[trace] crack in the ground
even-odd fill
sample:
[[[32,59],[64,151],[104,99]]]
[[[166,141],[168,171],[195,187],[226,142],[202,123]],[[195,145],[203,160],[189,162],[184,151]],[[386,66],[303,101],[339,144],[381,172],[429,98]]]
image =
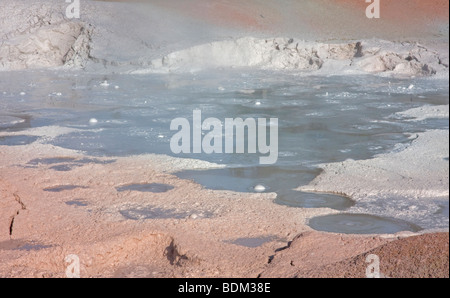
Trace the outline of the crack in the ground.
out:
[[[181,254],[177,245],[175,243],[173,238],[170,244],[166,249],[164,254],[167,258],[169,261],[171,265],[181,266],[184,260],[185,261],[190,259],[184,254]]]
[[[19,208],[15,213],[16,214],[12,216],[9,227],[9,231],[10,239],[12,238],[14,226],[14,222],[16,218],[20,213],[20,211],[25,210],[26,210],[26,207],[19,195],[18,196],[15,192],[13,195],[16,201],[20,206],[20,210]]]

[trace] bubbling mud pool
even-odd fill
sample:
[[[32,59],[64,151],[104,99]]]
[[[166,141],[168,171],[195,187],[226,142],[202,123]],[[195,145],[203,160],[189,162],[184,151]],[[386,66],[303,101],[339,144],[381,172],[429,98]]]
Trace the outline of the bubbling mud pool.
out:
[[[321,173],[319,164],[349,160],[368,159],[378,154],[399,150],[411,141],[408,135],[432,129],[448,129],[448,119],[427,119],[417,122],[406,121],[395,113],[425,105],[448,104],[448,82],[426,79],[399,79],[368,75],[328,76],[305,76],[301,74],[248,70],[216,73],[121,75],[100,75],[72,72],[28,72],[0,73],[0,146],[18,146],[40,142],[84,152],[87,159],[70,160],[63,158],[47,161],[34,160],[26,166],[36,166],[39,162],[51,164],[54,170],[67,172],[88,162],[105,163],[96,157],[118,157],[152,153],[203,160],[227,166],[223,169],[188,170],[175,173],[179,178],[193,180],[207,188],[243,192],[273,192],[277,194],[274,203],[303,208],[329,208],[344,212],[338,216],[338,225],[333,216],[309,220],[312,228],[347,233],[384,233],[399,229],[409,229],[414,223],[399,225],[391,220],[397,211],[391,206],[376,217],[349,198],[341,195],[294,191],[297,187],[306,185]],[[174,133],[170,128],[171,120],[181,117],[191,120],[193,109],[200,109],[204,118],[279,118],[279,157],[276,164],[269,166],[258,165],[259,154],[173,154],[170,149],[170,140]],[[425,225],[412,230],[437,227],[436,223],[446,216],[448,221],[448,203],[423,202],[420,217],[429,209],[430,218]],[[158,218],[186,216],[149,207],[123,211],[126,218]],[[146,185],[118,185],[118,191],[139,191],[162,192],[168,190]],[[67,130],[63,134],[45,135],[45,127],[59,127]],[[57,186],[46,191],[64,191],[68,186]],[[43,128],[41,135],[27,132],[37,128]],[[360,214],[344,213],[357,206]]]

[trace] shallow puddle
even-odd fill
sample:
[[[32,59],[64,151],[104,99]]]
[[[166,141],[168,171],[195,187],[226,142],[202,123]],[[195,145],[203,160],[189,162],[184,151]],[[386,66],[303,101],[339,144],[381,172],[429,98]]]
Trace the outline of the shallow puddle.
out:
[[[77,160],[76,158],[70,157],[56,157],[52,158],[43,158],[33,159],[26,164],[32,166],[30,167],[35,167],[41,164],[48,165],[53,165],[49,168],[55,171],[65,172],[73,170],[74,168],[81,167],[87,164],[100,164],[104,165],[109,164],[116,162],[116,159],[110,160],[105,160],[105,161],[95,158],[85,158]]]
[[[0,242],[0,250],[10,250],[31,251],[35,251],[44,249],[52,247],[51,245],[46,245],[34,242],[33,241],[29,242],[21,240],[10,240],[6,241]]]
[[[147,207],[133,208],[119,211],[121,215],[128,219],[134,220],[157,219],[180,219],[187,218],[190,214],[186,212],[179,212],[174,209],[166,209],[155,207],[149,206]]]
[[[202,171],[196,170],[190,170],[174,173],[179,178],[192,180],[200,184],[209,189],[218,190],[228,190],[240,192],[274,192],[278,195],[275,203],[292,207],[309,208],[330,208],[338,210],[345,210],[355,204],[352,200],[344,196],[329,194],[311,192],[311,193],[302,192],[291,190],[301,185],[307,184],[312,180],[320,173],[320,170],[307,168],[293,169],[289,167],[283,167],[274,166],[266,167],[230,168],[206,170]]]
[[[273,236],[252,237],[246,238],[240,238],[232,240],[226,241],[225,242],[241,246],[252,248],[260,247],[266,243],[278,240],[281,240],[276,236],[271,235]]]
[[[60,185],[62,186],[57,186],[46,188],[45,187],[44,191],[51,192],[57,192],[68,191],[73,190],[78,188],[85,189],[88,187],[73,185]]]
[[[36,141],[39,138],[36,136],[19,135],[17,136],[8,136],[0,137],[0,146],[21,146],[30,144]]]
[[[209,189],[218,190],[228,190],[240,192],[255,192],[255,186],[261,185],[265,188],[264,192],[272,192],[281,193],[299,186],[307,184],[315,178],[320,173],[320,169],[313,169],[299,166],[295,167],[275,166],[255,166],[253,167],[245,167],[204,170],[188,170],[175,173],[176,176],[182,179],[192,180],[200,184]]]
[[[88,206],[88,205],[85,201],[77,199],[73,200],[67,201],[64,203],[70,206],[83,207]]]
[[[54,157],[52,158],[40,158],[34,159],[28,162],[27,164],[30,165],[36,165],[43,164],[47,165],[54,164],[69,162],[76,160],[74,159],[76,158],[68,157]]]
[[[170,185],[164,184],[154,183],[150,183],[152,184],[132,184],[119,187],[115,188],[118,192],[131,191],[143,192],[160,193],[166,192],[170,190],[174,189],[174,187]]]
[[[364,214],[334,214],[332,215],[328,215],[316,217],[309,220],[309,226],[315,230],[327,232],[350,234],[392,234],[403,231],[419,232],[422,228],[414,224],[404,221],[392,218],[382,217]]]
[[[73,170],[74,167],[78,167],[78,165],[56,165],[49,168],[55,171],[63,172],[67,172]]]
[[[277,203],[282,205],[286,205],[291,207],[310,208],[329,208],[337,210],[346,210],[351,207],[355,205],[354,201],[347,197],[338,195],[321,193],[315,193],[295,191],[291,191],[286,194],[279,195],[275,201]]]

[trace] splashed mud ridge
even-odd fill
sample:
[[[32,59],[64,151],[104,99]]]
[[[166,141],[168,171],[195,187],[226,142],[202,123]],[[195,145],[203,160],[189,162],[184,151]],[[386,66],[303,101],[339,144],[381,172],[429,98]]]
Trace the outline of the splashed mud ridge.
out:
[[[15,21],[20,20],[21,24],[8,23],[4,24],[1,34],[2,45],[0,48],[0,69],[18,70],[22,69],[52,67],[64,65],[74,67],[83,67],[90,57],[90,41],[92,30],[89,25],[78,22],[69,21],[65,18],[64,14],[57,10],[50,7],[42,6],[37,3],[21,3],[22,9],[18,7],[9,7],[9,3],[5,3],[6,7],[2,7],[3,13],[8,14],[8,20]]]
[[[316,71],[323,68],[329,70],[338,66],[345,71],[380,73],[384,72],[406,76],[430,76],[436,74],[436,69],[445,69],[449,66],[442,65],[438,53],[430,51],[419,44],[409,44],[400,46],[395,51],[395,44],[382,41],[377,44],[369,41],[364,43],[358,42],[347,44],[316,44],[290,38],[260,39],[248,37],[236,40],[216,42],[169,54],[161,59],[153,60],[149,69],[135,71],[135,73],[164,72],[188,72],[211,68],[230,68],[257,67],[262,69]]]
[[[12,70],[57,67],[61,66],[71,69],[100,69],[109,68],[125,72],[142,73],[190,72],[211,68],[228,68],[257,67],[263,69],[317,71],[323,68],[329,71],[352,72],[388,73],[405,76],[429,76],[448,69],[448,54],[442,54],[417,42],[404,42],[398,43],[381,40],[363,39],[349,43],[334,43],[312,42],[300,37],[304,32],[291,33],[291,37],[276,36],[272,38],[253,36],[247,36],[211,42],[193,39],[184,41],[185,47],[177,50],[172,46],[168,46],[164,49],[151,45],[155,40],[162,39],[151,34],[143,35],[142,24],[135,24],[133,32],[134,36],[122,37],[124,41],[129,40],[132,50],[126,51],[117,45],[120,55],[116,52],[111,56],[107,49],[108,38],[113,38],[111,30],[116,29],[118,35],[125,34],[124,28],[111,28],[111,23],[107,21],[112,15],[113,6],[94,2],[84,3],[83,19],[68,19],[65,15],[65,6],[57,1],[50,5],[31,4],[8,0],[2,10],[6,17],[0,33],[2,44],[0,51],[0,70]],[[125,12],[139,16],[145,13],[153,14],[161,10],[157,2],[144,5],[121,5]],[[166,37],[180,48],[178,37],[170,35]],[[92,11],[103,10],[103,17],[99,18]],[[230,29],[230,34],[234,36],[236,29]],[[139,6],[143,9],[139,12],[134,10]],[[154,24],[150,21],[146,21],[149,26]],[[201,26],[201,19],[195,26]],[[198,44],[190,47],[193,41]],[[240,36],[247,30],[241,30]],[[142,54],[146,49],[149,54]],[[168,51],[172,51],[167,54],[160,54]],[[213,31],[206,35],[214,35]]]

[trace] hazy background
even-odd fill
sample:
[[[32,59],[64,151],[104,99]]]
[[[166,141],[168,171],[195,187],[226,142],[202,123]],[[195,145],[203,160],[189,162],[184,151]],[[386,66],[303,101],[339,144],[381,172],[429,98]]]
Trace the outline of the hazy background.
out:
[[[285,0],[281,1],[259,0],[170,0],[108,0],[112,2],[140,2],[176,13],[181,16],[203,21],[209,24],[276,34],[284,33],[312,39],[334,39],[338,40],[347,39],[372,38],[393,39],[422,38],[443,38],[448,40],[449,0],[433,0],[429,1],[417,0],[381,0],[381,19],[368,19],[364,13],[369,4],[362,0]]]

